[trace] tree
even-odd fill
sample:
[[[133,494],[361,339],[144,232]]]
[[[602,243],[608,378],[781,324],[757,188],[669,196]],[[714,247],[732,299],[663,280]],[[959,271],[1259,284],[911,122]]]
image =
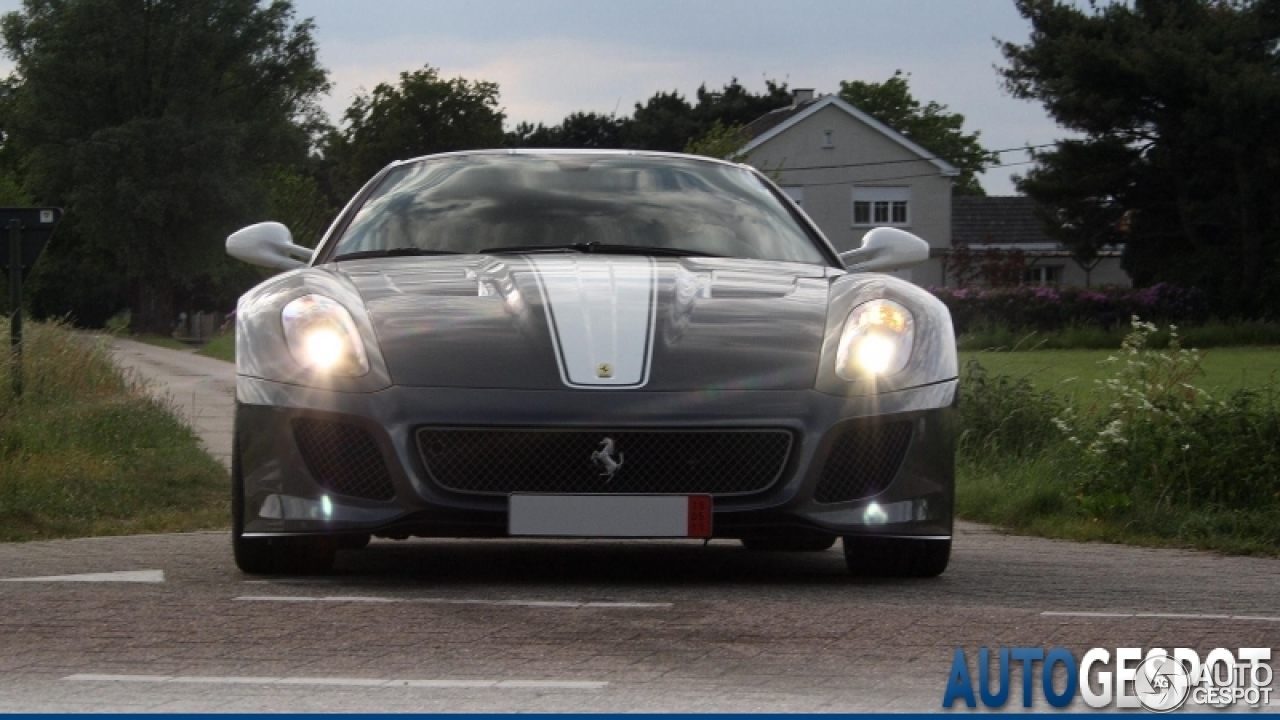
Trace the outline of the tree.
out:
[[[329,135],[325,155],[332,165],[334,190],[342,197],[347,197],[390,162],[441,152],[500,147],[504,140],[502,126],[504,115],[498,108],[498,86],[492,82],[468,80],[464,78],[442,79],[436,69],[426,65],[422,70],[401,73],[399,85],[380,83],[371,93],[358,95],[344,114],[344,128]]]
[[[289,228],[296,244],[314,249],[338,211],[329,202],[316,179],[299,168],[288,166],[278,166],[270,170],[267,181],[267,192],[270,209],[269,216]]]
[[[770,79],[765,79],[765,92],[754,93],[744,87],[735,77],[719,90],[711,91],[703,84],[696,92],[697,103],[694,107],[694,113],[700,124],[708,131],[716,122],[728,127],[736,125],[744,126],[772,110],[791,105],[794,99],[786,84]]]
[[[911,94],[907,76],[899,70],[885,82],[841,81],[838,96],[957,168],[962,173],[954,180],[953,193],[968,195],[985,195],[976,175],[999,160],[997,156],[989,152],[979,143],[979,131],[967,134],[963,132],[964,115],[948,112],[947,106],[931,101],[923,105]]]
[[[296,162],[305,157],[320,117],[314,99],[328,88],[325,71],[318,65],[310,21],[297,22],[288,0],[259,5],[255,0],[25,0],[22,11],[6,14],[1,22],[5,51],[15,62],[12,103],[6,103],[4,129],[20,156],[26,188],[37,202],[64,206],[69,210],[48,264],[60,274],[38,273],[45,296],[38,304],[47,311],[68,310],[61,298],[84,297],[84,286],[118,284],[127,287],[135,331],[168,332],[173,322],[175,295],[218,261],[226,233],[264,209],[260,172],[269,165]],[[85,301],[89,315],[115,312],[96,296]]]
[[[717,120],[713,127],[704,135],[687,143],[682,152],[738,162],[745,162],[747,157],[740,150],[749,140],[744,127],[740,125],[726,126]]]
[[[625,139],[630,123],[630,119],[590,112],[576,112],[571,114],[560,124],[549,128],[540,123],[535,126],[529,123],[520,123],[513,132],[507,134],[506,145],[511,147],[619,149],[625,147]]]
[[[1274,121],[1280,114],[1280,5],[1272,0],[1151,0],[1086,7],[1052,0],[1018,0],[1017,9],[1033,26],[1028,43],[1001,45],[1009,65],[1001,70],[1007,89],[1016,97],[1040,101],[1057,122],[1081,135],[1037,156],[1037,166],[1019,181],[1019,188],[1045,206],[1051,232],[1073,247],[1125,241],[1125,265],[1137,284],[1169,281],[1208,290],[1222,314],[1276,314],[1280,301],[1280,189],[1273,181],[1280,169],[1280,137]]]
[[[506,147],[586,148],[621,148],[656,151],[679,152],[702,143],[724,144],[726,128],[739,128],[771,110],[791,104],[791,96],[785,85],[767,79],[765,93],[753,93],[734,79],[720,90],[712,91],[703,83],[696,92],[696,104],[692,104],[676,91],[656,93],[644,103],[636,103],[632,118],[589,112],[574,112],[559,124],[549,127],[542,124],[521,123],[506,135]]]
[[[627,135],[627,146],[636,149],[671,152],[680,152],[689,140],[701,134],[702,128],[693,113],[693,108],[677,91],[656,93],[644,104],[637,103]]]

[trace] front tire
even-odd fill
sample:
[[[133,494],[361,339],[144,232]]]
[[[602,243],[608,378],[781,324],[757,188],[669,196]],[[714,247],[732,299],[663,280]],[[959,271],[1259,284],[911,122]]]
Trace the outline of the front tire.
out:
[[[237,441],[233,434],[232,469],[231,477],[232,527],[232,546],[235,563],[240,570],[247,574],[319,574],[329,571],[335,562],[338,543],[334,538],[323,536],[249,538],[243,537],[245,510],[245,494]]]
[[[863,577],[936,577],[944,572],[949,562],[951,539],[888,538],[860,536],[844,536],[843,547],[847,567],[851,575]]]

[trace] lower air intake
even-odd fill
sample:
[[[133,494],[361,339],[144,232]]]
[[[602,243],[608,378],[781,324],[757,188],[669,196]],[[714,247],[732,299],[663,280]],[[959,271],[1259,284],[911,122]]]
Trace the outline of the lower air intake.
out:
[[[844,426],[829,453],[814,496],[815,501],[822,503],[846,502],[872,496],[882,492],[893,480],[905,457],[912,436],[912,423],[907,420],[888,423],[856,423]]]
[[[792,433],[779,429],[684,430],[578,429],[422,428],[417,433],[418,448],[432,480],[441,487],[457,492],[482,494],[533,493],[603,493],[740,495],[764,491],[781,478],[791,451]]]
[[[338,494],[373,500],[388,500],[394,497],[394,488],[377,444],[367,430],[351,424],[311,418],[298,418],[293,420],[293,432],[307,468],[318,484]]]

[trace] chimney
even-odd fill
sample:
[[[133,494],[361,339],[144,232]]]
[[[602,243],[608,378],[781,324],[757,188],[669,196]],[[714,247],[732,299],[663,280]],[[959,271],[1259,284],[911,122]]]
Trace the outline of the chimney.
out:
[[[806,89],[793,89],[793,105],[797,105],[811,101],[814,99],[814,89],[810,88]]]

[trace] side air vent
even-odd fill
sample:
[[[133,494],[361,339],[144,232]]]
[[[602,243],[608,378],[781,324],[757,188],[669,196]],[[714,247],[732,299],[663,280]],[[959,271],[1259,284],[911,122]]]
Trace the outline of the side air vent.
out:
[[[881,492],[892,482],[905,457],[912,436],[912,423],[907,420],[888,423],[853,423],[835,431],[840,433],[829,453],[815,493],[815,500],[820,503],[846,502],[872,496]]]
[[[311,418],[295,418],[292,424],[294,435],[308,470],[320,485],[342,495],[375,500],[389,500],[395,496],[394,488],[380,451],[372,436],[364,429],[351,424]]]

